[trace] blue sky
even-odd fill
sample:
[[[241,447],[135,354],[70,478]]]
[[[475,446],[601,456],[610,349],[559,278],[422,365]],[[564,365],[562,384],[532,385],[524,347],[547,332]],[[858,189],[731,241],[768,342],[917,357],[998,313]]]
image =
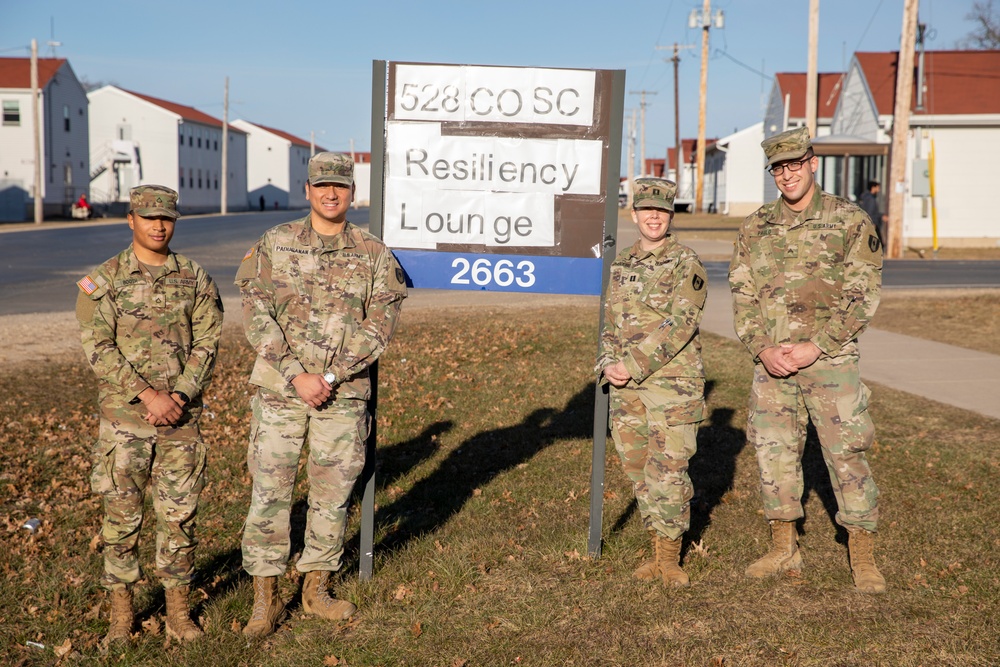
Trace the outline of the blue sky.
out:
[[[32,38],[39,40],[41,56],[52,55],[51,38],[61,43],[53,52],[69,60],[79,78],[110,83],[194,107],[221,118],[224,78],[230,76],[230,116],[281,128],[307,140],[314,131],[317,143],[334,150],[370,149],[372,61],[377,59],[421,62],[627,70],[626,91],[647,90],[646,133],[646,157],[662,157],[673,142],[673,78],[668,52],[654,48],[678,43],[700,45],[700,30],[688,29],[688,16],[703,0],[549,1],[545,0],[332,2],[295,0],[231,3],[179,0],[167,4],[130,0],[0,0],[0,56],[25,56]],[[722,136],[758,121],[775,72],[806,70],[809,0],[713,0],[712,7],[725,13],[725,28],[711,30],[707,123],[707,136]],[[898,50],[904,0],[820,0],[819,71],[842,71],[855,51]],[[927,49],[951,49],[975,26],[965,18],[974,0],[920,0],[920,20],[930,26]],[[697,136],[700,47],[682,52],[680,67],[681,134]],[[626,94],[625,109],[638,108],[640,95]]]

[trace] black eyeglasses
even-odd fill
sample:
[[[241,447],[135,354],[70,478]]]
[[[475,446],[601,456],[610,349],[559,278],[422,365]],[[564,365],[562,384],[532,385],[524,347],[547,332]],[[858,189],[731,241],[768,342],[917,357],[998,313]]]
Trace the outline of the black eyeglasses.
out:
[[[807,162],[814,158],[811,154],[809,157],[805,157],[800,160],[790,160],[787,162],[783,162],[780,164],[773,165],[767,168],[768,172],[773,176],[780,176],[786,169],[789,171],[798,171]]]

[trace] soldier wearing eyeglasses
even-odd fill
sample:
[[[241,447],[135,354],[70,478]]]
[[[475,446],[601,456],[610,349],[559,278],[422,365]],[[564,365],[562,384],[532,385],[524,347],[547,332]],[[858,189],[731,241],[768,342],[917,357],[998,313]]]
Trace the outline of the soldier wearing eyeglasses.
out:
[[[736,331],[754,359],[754,377],[749,406],[747,439],[754,446],[760,473],[761,495],[771,534],[771,550],[745,570],[748,577],[761,578],[801,569],[804,561],[798,547],[796,522],[803,518],[803,481],[801,461],[809,420],[815,426],[838,506],[836,522],[847,529],[851,567],[856,589],[870,593],[885,591],[885,580],[874,563],[873,546],[878,520],[877,489],[865,455],[874,440],[874,425],[868,410],[869,389],[860,380],[857,338],[869,324],[880,300],[882,247],[873,223],[859,207],[847,200],[821,191],[814,177],[820,162],[814,153],[807,128],[802,127],[767,138],[761,144],[780,196],[743,220],[729,271]]]

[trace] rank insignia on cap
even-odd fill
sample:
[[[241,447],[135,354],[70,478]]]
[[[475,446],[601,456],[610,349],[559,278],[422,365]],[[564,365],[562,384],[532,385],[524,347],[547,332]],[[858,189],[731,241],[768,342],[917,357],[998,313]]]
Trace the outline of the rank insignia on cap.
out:
[[[81,290],[88,295],[93,294],[98,288],[97,284],[89,276],[86,276],[77,283]]]

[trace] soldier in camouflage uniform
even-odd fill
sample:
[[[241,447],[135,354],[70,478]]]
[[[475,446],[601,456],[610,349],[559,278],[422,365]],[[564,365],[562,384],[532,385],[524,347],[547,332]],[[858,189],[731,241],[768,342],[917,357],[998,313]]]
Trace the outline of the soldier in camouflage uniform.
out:
[[[661,579],[667,586],[689,586],[689,577],[679,566],[682,538],[690,524],[690,502],[694,492],[688,473],[688,460],[695,454],[697,429],[704,412],[704,379],[699,328],[707,292],[705,269],[694,251],[676,241],[669,228],[673,215],[676,184],[660,178],[640,178],[634,182],[632,218],[639,228],[640,239],[631,247],[622,251],[613,263],[605,304],[605,321],[596,371],[610,386],[610,415],[613,439],[627,476],[632,482],[643,525],[652,537],[653,559],[639,566],[633,576],[645,580]]]
[[[747,431],[748,440],[755,448],[760,471],[762,500],[772,535],[772,550],[747,568],[748,577],[766,577],[802,567],[795,522],[803,516],[801,459],[809,419],[815,426],[838,505],[837,522],[848,530],[850,559],[856,589],[865,592],[885,591],[885,581],[874,564],[873,542],[878,520],[877,491],[865,454],[874,440],[874,427],[868,408],[869,390],[860,380],[857,338],[873,317],[880,299],[882,248],[875,228],[868,216],[850,201],[824,193],[814,182],[818,165],[806,127],[771,136],[762,143],[768,167],[782,196],[761,208],[743,221],[731,265],[729,278],[734,302],[735,329],[755,361]]]
[[[195,524],[199,494],[204,484],[206,450],[197,425],[203,408],[202,396],[210,381],[222,332],[223,311],[216,284],[198,264],[168,249],[177,216],[177,192],[159,185],[146,185],[131,189],[128,222],[133,234],[133,244],[80,280],[76,312],[81,327],[83,349],[99,381],[100,431],[94,454],[92,488],[103,499],[104,587],[110,591],[112,610],[107,642],[130,639],[133,624],[132,587],[141,578],[136,548],[143,517],[143,498],[151,479],[156,523],[156,573],[164,585],[167,604],[166,632],[177,639],[193,639],[203,633],[189,618],[188,593],[194,570]]]
[[[385,348],[393,334],[406,290],[402,270],[389,250],[378,239],[349,223],[346,216],[354,194],[353,161],[350,156],[323,152],[309,160],[306,193],[312,211],[304,218],[272,228],[247,252],[236,277],[242,296],[245,335],[258,354],[249,382],[258,387],[253,400],[248,465],[253,478],[252,498],[243,536],[243,567],[254,578],[254,608],[244,634],[259,637],[273,632],[285,609],[276,584],[290,557],[290,507],[302,445],[308,443],[308,511],[304,550],[295,567],[305,574],[302,593],[303,611],[331,620],[347,619],[356,611],[352,603],[331,598],[326,590],[329,574],[341,568],[349,496],[364,464],[369,422],[366,401],[370,396],[369,368]]]

